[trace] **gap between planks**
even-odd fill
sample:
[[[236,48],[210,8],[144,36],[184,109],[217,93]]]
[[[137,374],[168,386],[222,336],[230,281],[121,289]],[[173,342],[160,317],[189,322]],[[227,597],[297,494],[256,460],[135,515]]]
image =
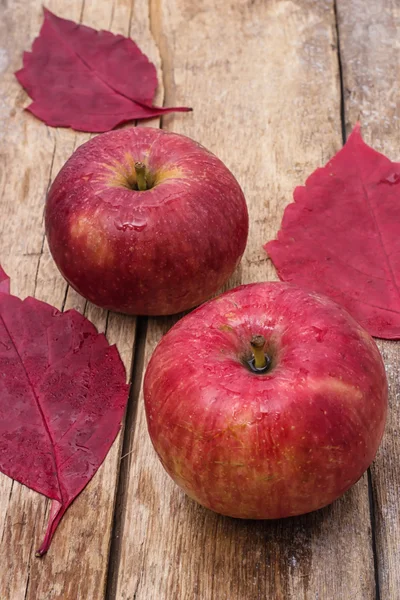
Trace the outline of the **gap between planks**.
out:
[[[132,444],[136,429],[136,421],[139,399],[144,371],[148,323],[148,317],[139,315],[136,319],[136,330],[133,351],[133,357],[131,379],[131,386],[123,428],[119,470],[115,496],[113,522],[111,532],[104,596],[104,600],[115,600],[118,582],[119,564],[121,553],[121,537],[124,525],[126,502],[126,494],[132,457]],[[163,99],[162,106],[166,106],[168,94],[168,78],[165,71],[171,68],[165,53],[165,47],[160,40],[159,29],[155,25],[154,20],[160,20],[159,0],[148,0],[148,13],[149,31],[160,57],[160,63],[161,87],[163,91]],[[128,36],[131,37],[131,32],[134,0],[132,0]],[[162,116],[158,120],[160,129],[164,128]],[[135,592],[133,598],[137,597]]]
[[[379,575],[379,560],[377,551],[376,536],[376,530],[375,507],[371,468],[368,466],[367,473],[368,497],[370,519],[371,531],[371,542],[373,558],[375,589],[375,600],[380,600],[381,596],[380,592]],[[344,81],[340,37],[340,27],[338,11],[337,0],[333,0],[336,35],[337,55],[339,72],[340,90],[340,114],[342,137],[343,146],[347,142],[346,122],[346,114],[344,88]]]
[[[341,51],[340,36],[340,30],[338,16],[337,0],[333,0],[334,15],[335,21],[336,40],[337,54],[338,66],[339,72],[340,94],[340,117],[342,137],[342,142],[344,146],[346,139],[345,111],[344,85],[343,70]]]
[[[116,489],[114,508],[114,516],[110,539],[107,574],[105,588],[105,600],[114,600],[116,596],[117,578],[121,547],[120,540],[123,529],[126,501],[125,492],[130,469],[132,440],[135,434],[137,410],[143,374],[148,321],[147,317],[138,317],[136,321],[136,331],[131,378],[131,387],[124,421],[122,449],[120,459],[119,474]]]

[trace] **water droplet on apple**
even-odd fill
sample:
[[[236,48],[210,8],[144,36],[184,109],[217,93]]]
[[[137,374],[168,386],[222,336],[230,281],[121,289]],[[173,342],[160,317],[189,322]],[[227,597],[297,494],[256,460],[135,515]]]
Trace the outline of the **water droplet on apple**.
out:
[[[82,175],[81,176],[80,178],[82,181],[89,182],[93,179],[94,175],[94,173],[86,173]]]
[[[385,178],[379,181],[379,183],[387,184],[391,185],[400,183],[400,173],[396,173],[394,172],[390,174]]]
[[[311,328],[315,333],[315,338],[317,342],[321,342],[323,341],[325,336],[328,332],[328,330],[325,326],[325,328],[321,328],[316,326],[312,326]]]
[[[117,219],[114,221],[115,227],[119,230],[124,232],[128,230],[142,231],[147,225],[147,221],[144,217],[140,216],[136,216],[129,220],[123,220]]]

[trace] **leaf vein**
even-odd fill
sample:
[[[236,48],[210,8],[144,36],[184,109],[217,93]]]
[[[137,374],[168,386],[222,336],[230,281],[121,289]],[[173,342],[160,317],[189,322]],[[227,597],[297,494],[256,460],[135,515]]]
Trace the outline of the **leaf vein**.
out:
[[[55,450],[55,445],[47,420],[43,410],[40,404],[39,397],[31,380],[28,372],[22,359],[15,341],[3,317],[0,312],[0,318],[9,337],[15,350],[17,356],[20,362],[26,377],[26,379],[32,391],[37,407],[50,442],[53,449],[53,458],[55,465],[55,471],[59,493],[60,501],[63,505],[63,501],[62,490],[60,485],[59,476],[59,469],[57,461],[57,456]]]

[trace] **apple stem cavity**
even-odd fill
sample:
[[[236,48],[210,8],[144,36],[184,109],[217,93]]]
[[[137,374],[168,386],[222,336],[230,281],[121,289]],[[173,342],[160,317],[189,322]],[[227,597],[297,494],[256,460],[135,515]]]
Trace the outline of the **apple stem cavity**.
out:
[[[264,352],[265,340],[264,336],[260,335],[253,335],[253,336],[250,342],[251,347],[253,352],[254,360],[253,364],[256,370],[265,370],[267,366],[267,362],[266,357]]]
[[[139,191],[146,191],[147,189],[146,171],[146,167],[144,163],[142,162],[135,162],[134,167],[135,167],[136,177],[137,186]]]

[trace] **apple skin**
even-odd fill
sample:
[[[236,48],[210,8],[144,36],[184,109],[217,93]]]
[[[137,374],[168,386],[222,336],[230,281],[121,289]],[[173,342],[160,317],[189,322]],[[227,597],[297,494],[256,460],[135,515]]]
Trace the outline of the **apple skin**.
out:
[[[248,232],[248,213],[242,190],[233,175],[218,158],[190,138],[158,129],[134,127],[98,135],[77,149],[58,174],[48,194],[45,213],[46,233],[51,253],[63,276],[79,293],[98,306],[124,313],[155,315],[173,314],[200,304],[220,289],[236,268],[245,249]],[[136,177],[134,164],[137,160],[144,163],[155,185],[144,191],[135,190]]]
[[[323,507],[340,496],[358,480],[373,460],[383,434],[387,410],[387,382],[383,363],[375,342],[344,309],[327,298],[284,283],[257,283],[238,287],[203,305],[182,319],[162,338],[149,363],[144,379],[144,395],[148,429],[153,444],[166,471],[191,498],[215,512],[237,518],[273,519],[303,514]],[[270,371],[263,374],[255,374],[245,365],[251,354],[249,342],[253,335],[264,335],[266,352],[272,359]]]

